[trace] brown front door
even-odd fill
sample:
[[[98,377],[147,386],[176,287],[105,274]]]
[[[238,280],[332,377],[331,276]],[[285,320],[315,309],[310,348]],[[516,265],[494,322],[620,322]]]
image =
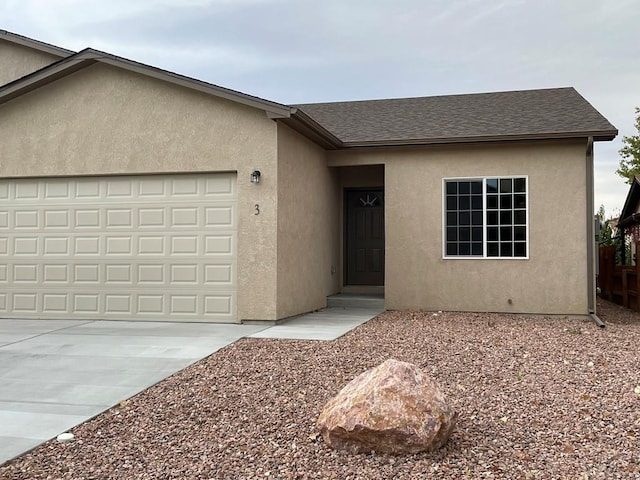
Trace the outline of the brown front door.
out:
[[[384,285],[384,193],[382,189],[346,190],[346,285]]]

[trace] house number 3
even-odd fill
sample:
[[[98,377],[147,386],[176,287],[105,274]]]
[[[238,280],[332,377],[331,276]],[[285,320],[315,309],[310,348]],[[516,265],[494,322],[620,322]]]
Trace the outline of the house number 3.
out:
[[[255,204],[255,211],[254,215],[259,215],[260,213],[260,206],[259,204]]]

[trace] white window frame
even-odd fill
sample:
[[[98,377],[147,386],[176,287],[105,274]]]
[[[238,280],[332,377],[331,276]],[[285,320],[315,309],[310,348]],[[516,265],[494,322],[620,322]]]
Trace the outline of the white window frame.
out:
[[[530,229],[529,206],[529,175],[522,175],[515,174],[511,175],[494,175],[472,176],[448,177],[443,177],[441,186],[442,198],[441,212],[442,214],[442,259],[447,260],[497,260],[501,261],[508,260],[529,260],[530,250]],[[521,257],[515,257],[487,256],[487,207],[486,202],[487,198],[486,183],[486,179],[514,179],[517,178],[525,178],[526,226],[526,255]],[[446,254],[446,181],[482,181],[483,235],[483,255],[459,255],[455,256]]]

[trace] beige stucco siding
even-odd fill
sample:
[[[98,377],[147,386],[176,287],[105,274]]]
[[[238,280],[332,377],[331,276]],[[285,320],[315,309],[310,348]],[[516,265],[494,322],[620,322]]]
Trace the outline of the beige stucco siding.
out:
[[[0,40],[0,86],[22,77],[52,63],[60,59],[59,57],[27,47]]]
[[[385,285],[386,305],[388,309],[405,309],[581,314],[588,314],[586,242],[586,179],[585,143],[576,141],[544,143],[437,147],[401,150],[368,150],[330,153],[329,164],[334,166],[367,163],[385,163],[386,274]],[[443,178],[527,175],[529,183],[529,259],[443,259]]]
[[[102,64],[96,64],[0,106],[0,177],[68,176],[238,171],[238,319],[258,319],[271,320],[276,318],[276,235],[277,215],[276,124],[262,111]],[[255,186],[249,182],[250,172],[256,168],[262,171],[262,182]],[[260,215],[254,215],[255,204],[260,205]]]
[[[324,307],[327,296],[338,291],[340,287],[340,243],[340,192],[338,171],[327,168],[325,151],[307,139],[284,125],[278,124],[278,133],[278,317],[282,318]]]

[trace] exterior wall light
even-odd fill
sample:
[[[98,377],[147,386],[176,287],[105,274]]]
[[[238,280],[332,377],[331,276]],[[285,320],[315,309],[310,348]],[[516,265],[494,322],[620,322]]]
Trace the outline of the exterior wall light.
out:
[[[262,173],[258,170],[255,170],[251,173],[250,178],[251,183],[255,183],[256,184],[260,182],[261,174]]]

